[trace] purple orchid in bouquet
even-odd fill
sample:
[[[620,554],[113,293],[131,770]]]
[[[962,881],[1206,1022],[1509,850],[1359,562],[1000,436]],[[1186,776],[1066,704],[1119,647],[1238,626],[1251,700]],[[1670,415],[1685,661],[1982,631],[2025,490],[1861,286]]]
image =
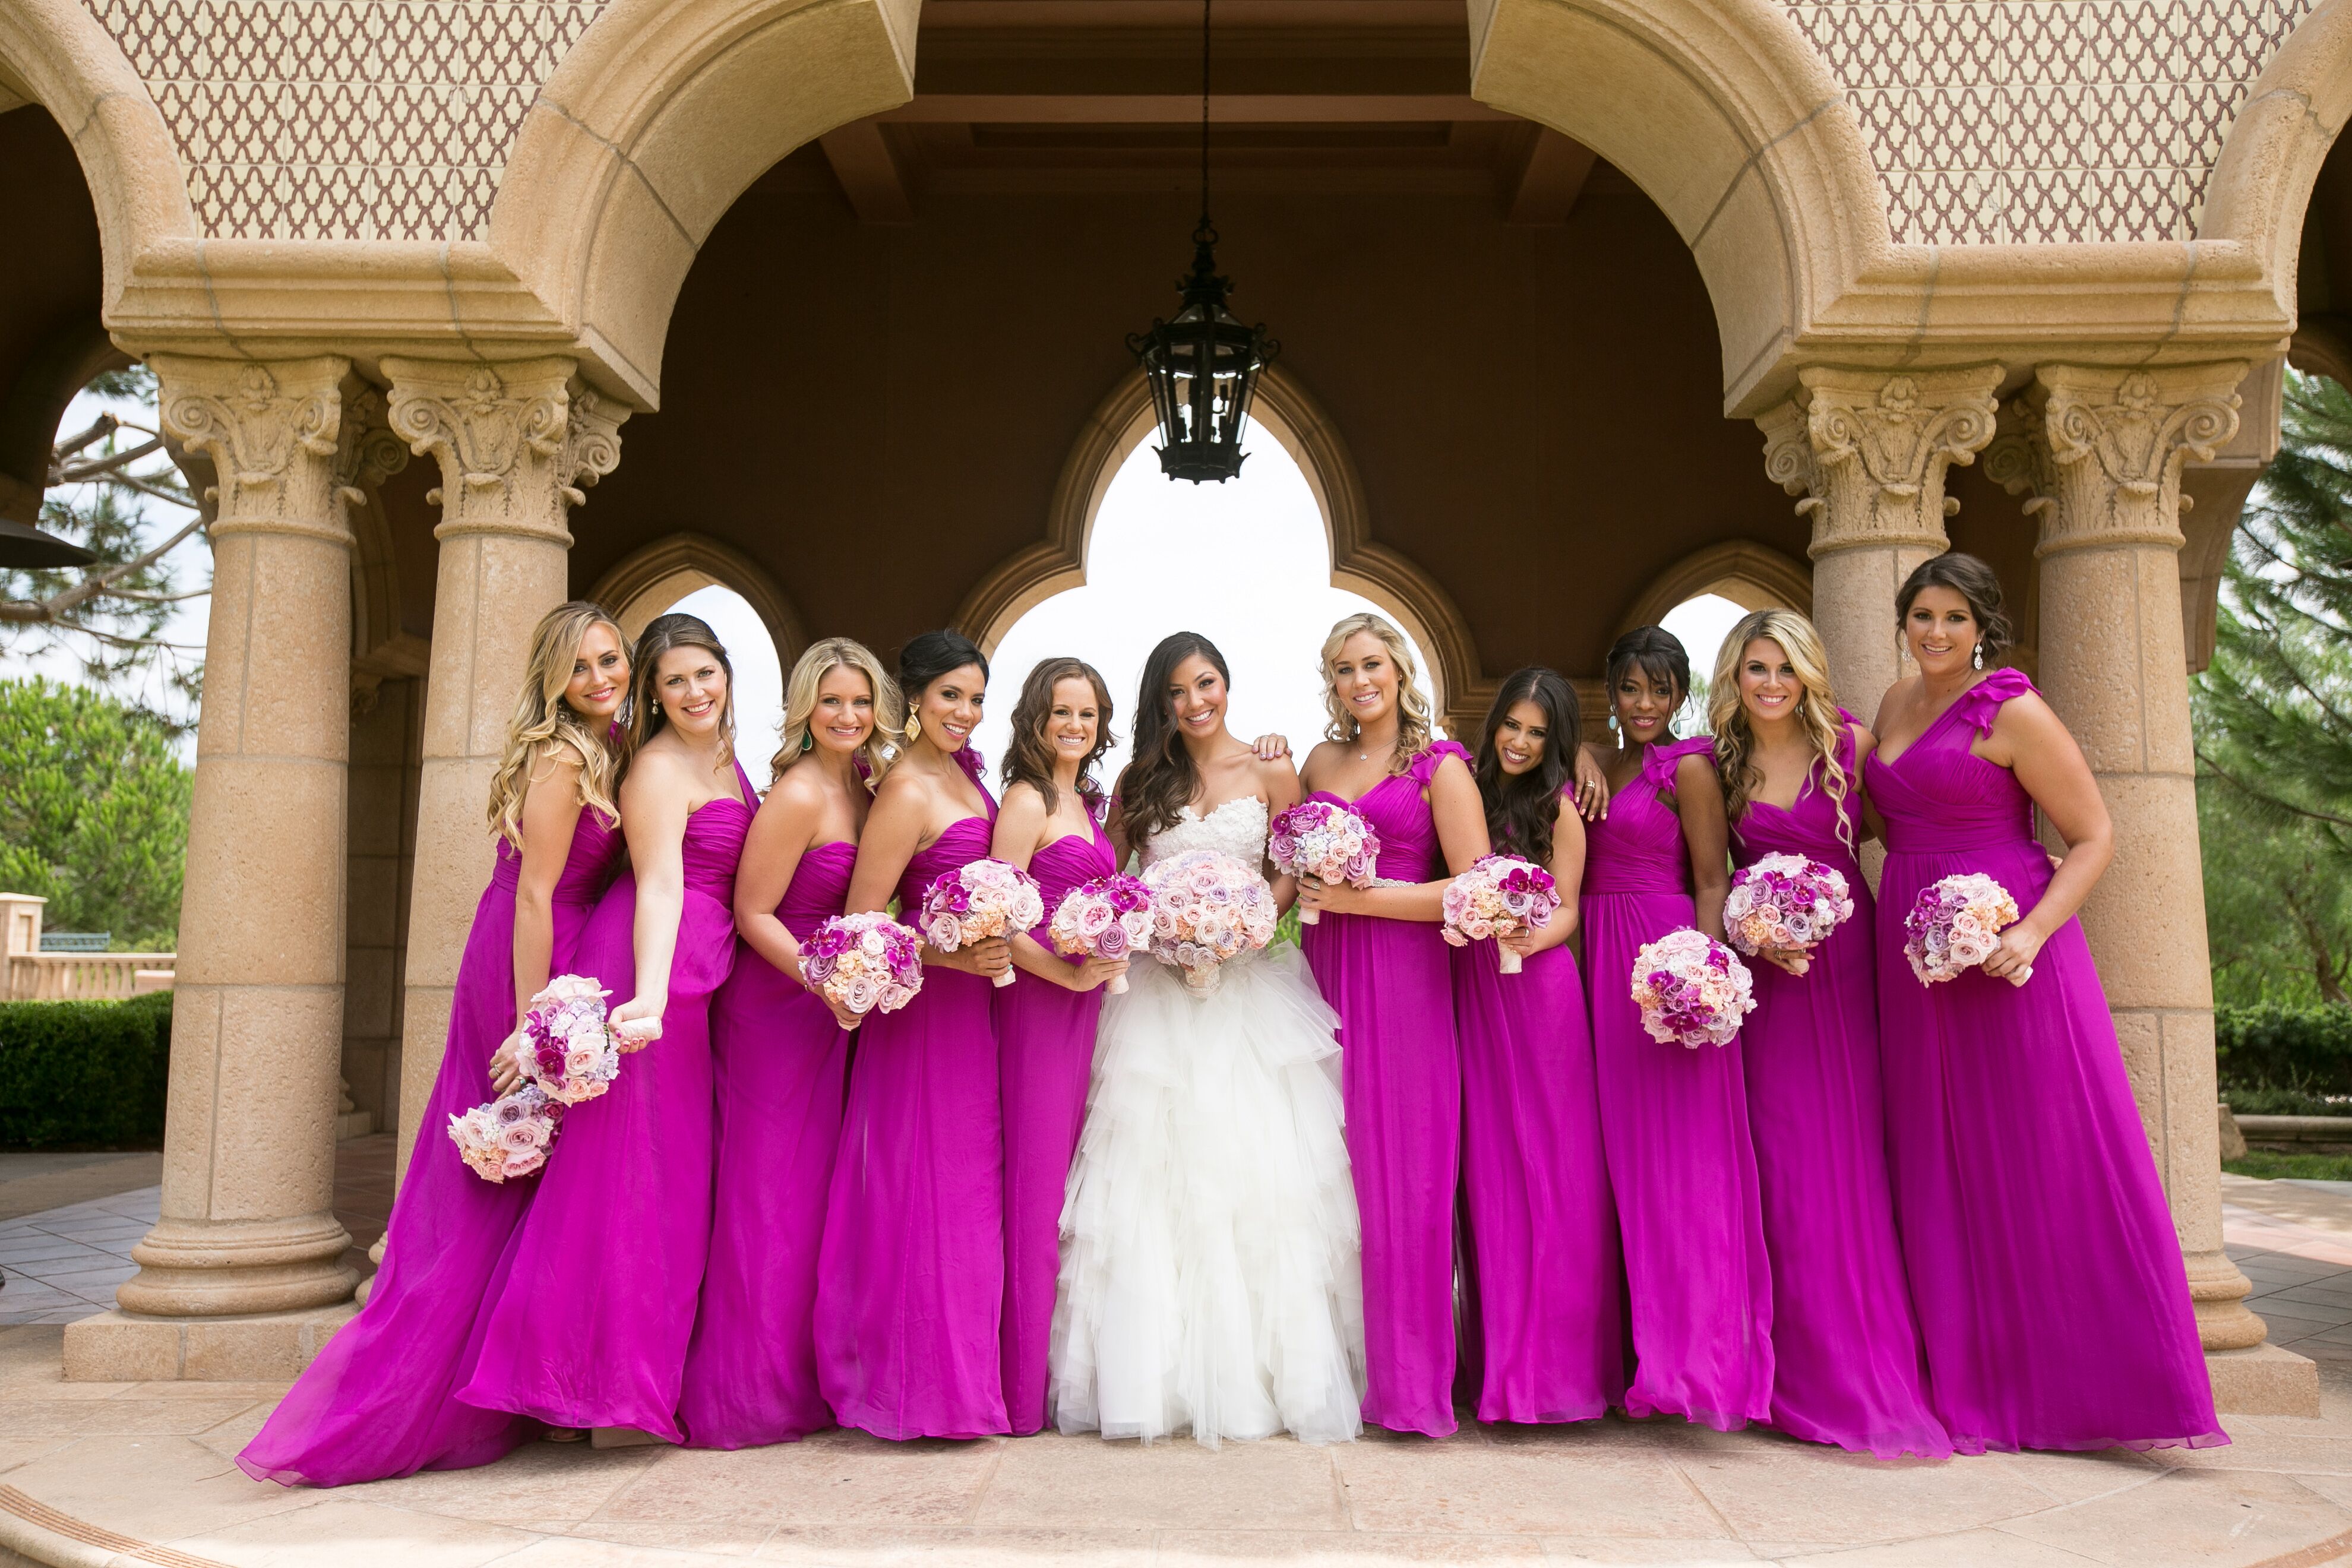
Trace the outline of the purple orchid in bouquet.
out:
[[[1924,889],[1905,919],[1906,961],[1922,984],[1948,981],[1969,968],[1981,966],[2000,947],[2000,931],[2020,920],[2020,910],[2011,895],[1995,879],[1980,873],[1949,875]],[[2006,975],[2013,985],[2022,985],[2032,976],[2030,965]]]
[[[1734,872],[1723,913],[1728,942],[1740,952],[1753,957],[1769,949],[1794,955],[1785,962],[1789,973],[1802,976],[1810,967],[1810,951],[1855,911],[1850,888],[1843,873],[1816,860],[1790,853],[1771,853]]]
[[[1044,919],[1042,895],[1035,880],[1025,871],[996,858],[980,858],[939,875],[925,893],[919,919],[922,937],[940,952],[953,952],[967,944],[1029,931]],[[1001,987],[1013,983],[1010,967],[994,977],[992,984]]]
[[[1096,957],[1110,960],[1127,959],[1137,949],[1148,946],[1153,931],[1150,890],[1142,879],[1122,874],[1097,879],[1071,890],[1055,910],[1047,932],[1054,951],[1066,957]],[[1109,979],[1105,989],[1111,994],[1122,994],[1129,988],[1124,974]]]
[[[1454,946],[1464,947],[1473,941],[1505,938],[1546,926],[1561,902],[1553,878],[1546,869],[1520,858],[1491,853],[1448,884],[1443,896],[1443,938]],[[1520,954],[1498,944],[1499,971],[1507,975],[1521,972]]]
[[[1278,870],[1293,877],[1311,877],[1327,884],[1368,887],[1374,881],[1376,862],[1382,845],[1377,834],[1361,816],[1332,802],[1306,799],[1277,816],[1271,825],[1267,849],[1268,858]],[[1318,910],[1301,907],[1298,917],[1303,924],[1318,923]]]
[[[824,921],[801,949],[803,979],[833,1004],[861,1016],[870,1011],[893,1012],[902,1007],[920,991],[923,982],[919,936],[912,930],[879,911],[835,917]]]
[[[1696,1048],[1702,1045],[1724,1046],[1736,1037],[1746,1015],[1754,1008],[1748,971],[1728,949],[1693,928],[1682,928],[1642,947],[1637,955],[1631,976],[1631,997],[1640,1005],[1644,1030],[1656,1041]]]

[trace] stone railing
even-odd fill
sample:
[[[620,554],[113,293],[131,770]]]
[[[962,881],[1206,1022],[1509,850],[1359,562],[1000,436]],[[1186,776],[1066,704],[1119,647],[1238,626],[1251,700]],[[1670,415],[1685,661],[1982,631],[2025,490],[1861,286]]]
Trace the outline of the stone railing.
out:
[[[116,1000],[172,987],[176,961],[176,953],[58,953],[8,954],[6,1000]]]

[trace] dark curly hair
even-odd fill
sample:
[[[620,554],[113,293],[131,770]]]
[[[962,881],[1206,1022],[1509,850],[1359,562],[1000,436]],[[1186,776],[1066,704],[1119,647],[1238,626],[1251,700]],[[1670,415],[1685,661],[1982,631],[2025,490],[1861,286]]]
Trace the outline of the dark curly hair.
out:
[[[1065,657],[1041,660],[1027,675],[1013,710],[1001,777],[1005,787],[1025,782],[1039,791],[1049,816],[1058,809],[1054,749],[1045,729],[1052,715],[1055,689],[1063,680],[1082,679],[1091,684],[1098,710],[1097,733],[1093,747],[1079,763],[1077,790],[1091,804],[1101,795],[1091,771],[1114,741],[1111,726],[1114,706],[1102,676],[1090,665],[1076,658]]]
[[[1199,784],[1198,771],[1175,720],[1168,693],[1178,668],[1196,655],[1206,659],[1230,685],[1229,667],[1215,645],[1198,633],[1178,632],[1163,639],[1149,655],[1139,684],[1132,752],[1118,783],[1125,848],[1139,848],[1151,836],[1173,826]]]
[[[1526,666],[1505,679],[1486,721],[1474,773],[1483,800],[1490,841],[1497,853],[1509,853],[1548,867],[1561,792],[1570,776],[1580,742],[1580,713],[1577,697],[1566,679],[1549,668]],[[1512,708],[1522,701],[1534,703],[1542,712],[1546,734],[1542,756],[1528,773],[1514,776],[1502,771],[1496,735]]]
[[[1898,637],[1918,594],[1930,586],[1944,587],[1961,595],[1979,628],[1978,645],[1989,668],[2014,645],[2014,627],[2005,614],[2004,598],[1998,574],[1986,562],[1971,554],[1952,551],[1930,558],[1913,570],[1900,588],[1896,600]]]

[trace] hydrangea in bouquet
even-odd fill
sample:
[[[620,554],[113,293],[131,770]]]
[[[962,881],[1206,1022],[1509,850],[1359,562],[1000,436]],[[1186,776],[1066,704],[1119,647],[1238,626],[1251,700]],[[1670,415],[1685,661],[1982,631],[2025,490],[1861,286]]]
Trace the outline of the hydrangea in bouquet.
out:
[[[1220,851],[1195,849],[1147,868],[1143,878],[1150,900],[1153,953],[1160,962],[1181,969],[1188,991],[1200,997],[1214,992],[1220,981],[1222,965],[1246,952],[1265,948],[1274,934],[1277,916],[1271,890],[1256,868]]]
[[[1631,997],[1640,1005],[1643,1028],[1654,1040],[1695,1048],[1703,1044],[1726,1045],[1736,1036],[1746,1015],[1754,1008],[1749,973],[1731,951],[1695,929],[1683,927],[1641,948],[1632,973]]]
[[[1325,883],[1370,887],[1374,880],[1374,867],[1381,847],[1377,834],[1360,815],[1333,803],[1309,799],[1290,807],[1274,819],[1269,833],[1268,857],[1278,870],[1295,877],[1313,877]],[[1298,917],[1303,924],[1318,923],[1318,910],[1301,907]]]
[[[953,952],[965,945],[1028,931],[1045,919],[1039,885],[1028,873],[1003,861],[983,858],[940,874],[930,885],[923,900],[919,917],[921,935],[940,952]],[[1013,984],[1013,972],[1009,968],[992,978],[999,987]]]
[[[1561,902],[1549,872],[1521,858],[1490,853],[1448,884],[1443,896],[1443,938],[1455,947],[1465,947],[1471,941],[1511,936],[1546,926]],[[1507,946],[1498,946],[1500,971],[1507,975],[1521,972],[1521,956]]]
[[[506,1096],[449,1118],[449,1134],[465,1163],[485,1180],[497,1184],[535,1173],[545,1163],[567,1107],[551,1099],[534,1084],[525,1083]]]
[[[575,974],[557,976],[530,1001],[523,1019],[519,1066],[525,1079],[551,1100],[567,1107],[604,1095],[619,1073],[621,1053],[607,1026],[606,992],[593,980]]]
[[[1773,853],[1733,872],[1723,914],[1727,939],[1740,952],[1753,956],[1769,948],[1795,952],[1786,964],[1790,973],[1801,975],[1808,971],[1810,950],[1855,912],[1849,885],[1841,872],[1816,860],[1795,854]]]
[[[2020,920],[2020,909],[2009,892],[1991,877],[1973,873],[1949,875],[1923,890],[1906,918],[1906,958],[1922,984],[1953,979],[1964,970],[1983,964],[2000,946],[1999,932]],[[2014,985],[2023,985],[2032,976],[2030,965],[2006,975]]]
[[[1108,960],[1126,959],[1137,949],[1148,945],[1153,933],[1150,891],[1143,880],[1123,874],[1093,879],[1071,890],[1055,910],[1047,932],[1054,951],[1066,957],[1097,957]],[[1112,977],[1105,987],[1109,994],[1123,994],[1128,988],[1124,974]]]
[[[879,911],[831,917],[802,946],[802,974],[830,1003],[861,1016],[871,1011],[892,1012],[903,1007],[920,991],[923,982],[919,938],[914,931]]]

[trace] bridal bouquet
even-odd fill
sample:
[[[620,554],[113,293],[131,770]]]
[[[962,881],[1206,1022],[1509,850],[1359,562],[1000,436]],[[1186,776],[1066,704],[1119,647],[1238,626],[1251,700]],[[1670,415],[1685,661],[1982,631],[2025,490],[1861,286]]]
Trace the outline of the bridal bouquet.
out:
[[[1847,879],[1836,869],[1801,855],[1773,852],[1733,872],[1724,910],[1727,940],[1740,952],[1752,957],[1767,947],[1797,951],[1789,972],[1801,975],[1809,969],[1809,951],[1855,912]]]
[[[1631,997],[1640,1005],[1643,1028],[1656,1041],[1695,1048],[1703,1044],[1726,1045],[1737,1035],[1745,1015],[1754,1008],[1749,973],[1728,949],[1693,928],[1683,928],[1641,948],[1632,973]]]
[[[586,977],[570,974],[554,977],[531,1001],[522,1021],[519,1067],[526,1079],[549,1100],[567,1107],[604,1095],[620,1072],[621,1053],[607,1026],[606,991]]]
[[[920,991],[923,982],[919,939],[915,931],[879,911],[834,917],[825,921],[802,947],[802,975],[831,1003],[861,1016],[870,1011],[893,1012],[904,1006]]]
[[[526,1083],[500,1099],[449,1118],[449,1135],[466,1163],[485,1180],[496,1184],[532,1174],[544,1164],[566,1109],[564,1103],[552,1100],[534,1084]]]
[[[1561,902],[1549,872],[1520,858],[1491,853],[1448,884],[1443,896],[1443,938],[1455,947],[1466,947],[1471,941],[1510,936],[1546,926]],[[1506,975],[1521,972],[1522,957],[1507,947],[1498,947],[1500,972]]]
[[[1150,942],[1153,927],[1150,890],[1143,880],[1123,874],[1094,879],[1072,890],[1056,909],[1047,931],[1052,947],[1062,956],[1121,960]],[[1108,994],[1122,994],[1129,988],[1123,973],[1109,980],[1105,988]]]
[[[2019,907],[2008,891],[1990,877],[1973,873],[1949,875],[1923,890],[1905,920],[1905,953],[1916,976],[1924,984],[1952,979],[1967,968],[1983,964],[2000,946],[1999,932],[2020,919]],[[2030,965],[2006,976],[2013,985],[2023,985],[2032,976]]]
[[[1307,800],[1282,812],[1271,824],[1267,856],[1279,871],[1297,877],[1312,877],[1328,884],[1347,883],[1360,888],[1372,885],[1374,866],[1381,847],[1378,836],[1360,815],[1327,801]],[[1298,912],[1302,924],[1318,923],[1318,910],[1303,907]]]
[[[1001,860],[983,858],[940,874],[929,888],[922,901],[919,926],[925,940],[940,952],[952,952],[966,944],[1029,931],[1044,919],[1042,897],[1035,880],[1026,872]],[[1014,973],[1009,968],[992,979],[999,987],[1012,984]]]
[[[1264,948],[1273,937],[1277,914],[1271,890],[1257,870],[1231,856],[1214,850],[1193,850],[1147,868],[1143,878],[1150,902],[1153,954],[1162,963],[1181,968],[1188,991],[1202,997],[1213,992],[1219,984],[1221,965],[1244,952]]]

